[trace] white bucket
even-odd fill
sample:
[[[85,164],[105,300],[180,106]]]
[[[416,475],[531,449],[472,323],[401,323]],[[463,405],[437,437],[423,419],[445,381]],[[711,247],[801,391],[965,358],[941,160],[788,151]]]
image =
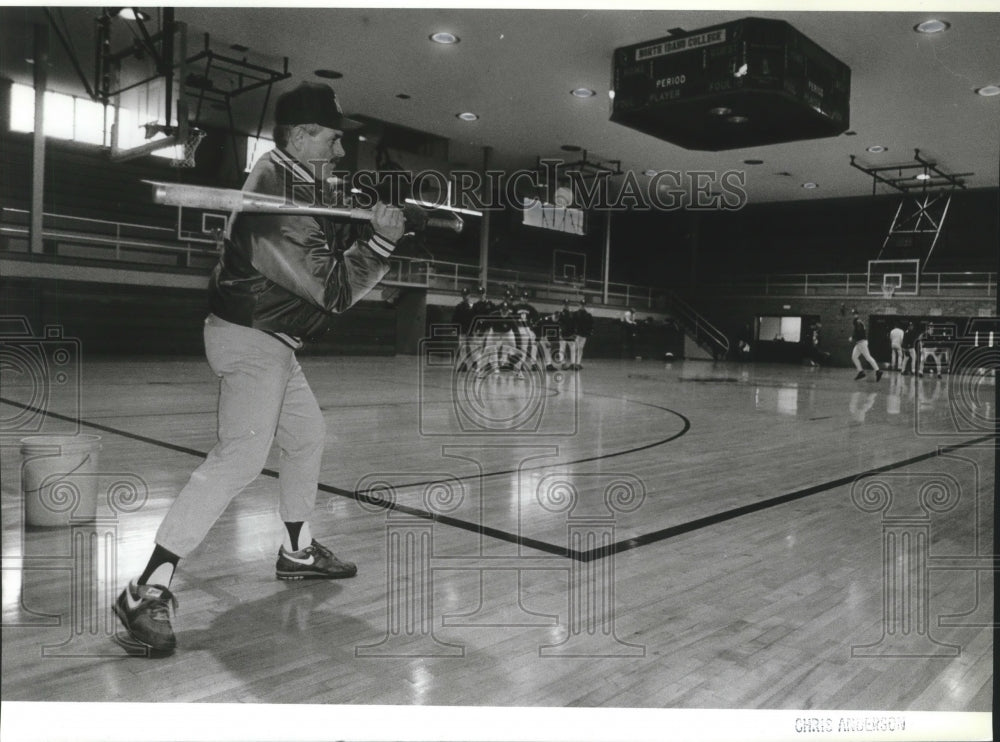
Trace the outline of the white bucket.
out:
[[[68,526],[72,522],[92,521],[96,517],[98,480],[97,463],[101,437],[97,435],[80,434],[73,436],[48,435],[27,437],[21,440],[22,467],[21,472],[22,491],[25,501],[25,524],[32,526]]]

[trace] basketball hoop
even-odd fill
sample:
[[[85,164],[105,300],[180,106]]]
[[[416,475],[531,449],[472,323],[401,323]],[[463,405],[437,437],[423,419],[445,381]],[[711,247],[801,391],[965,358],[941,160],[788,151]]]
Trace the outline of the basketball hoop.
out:
[[[896,291],[902,288],[902,274],[898,273],[885,273],[882,278],[881,291],[884,300],[888,301],[892,299]]]
[[[190,127],[186,139],[178,146],[182,147],[183,157],[171,159],[171,166],[177,168],[193,168],[195,165],[195,154],[198,147],[203,139],[206,135],[206,131],[195,127]]]

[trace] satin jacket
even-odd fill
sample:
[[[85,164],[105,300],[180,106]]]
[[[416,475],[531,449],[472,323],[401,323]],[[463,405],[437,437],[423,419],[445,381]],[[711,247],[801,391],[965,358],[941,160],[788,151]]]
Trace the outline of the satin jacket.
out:
[[[386,274],[395,244],[379,235],[367,223],[359,228],[347,223],[335,223],[325,216],[293,215],[278,213],[239,213],[232,219],[219,262],[212,274],[209,287],[209,305],[212,313],[228,322],[269,332],[294,345],[321,333],[330,315],[345,311],[371,291]],[[282,196],[299,206],[322,205],[312,175],[305,167],[278,148],[261,157],[244,184],[243,191]]]

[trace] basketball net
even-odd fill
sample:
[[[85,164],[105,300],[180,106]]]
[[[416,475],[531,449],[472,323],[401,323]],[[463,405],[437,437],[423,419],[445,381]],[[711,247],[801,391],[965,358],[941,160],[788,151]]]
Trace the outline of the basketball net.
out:
[[[190,127],[188,131],[186,139],[180,144],[182,156],[171,160],[171,166],[177,168],[193,168],[195,165],[195,154],[198,147],[203,139],[206,135],[206,131],[195,127]]]

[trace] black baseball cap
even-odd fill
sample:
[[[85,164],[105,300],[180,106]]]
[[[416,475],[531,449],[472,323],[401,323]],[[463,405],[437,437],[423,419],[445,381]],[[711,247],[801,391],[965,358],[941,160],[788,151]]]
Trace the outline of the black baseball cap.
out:
[[[302,82],[298,87],[281,95],[277,100],[275,112],[275,124],[283,125],[317,124],[328,128],[346,131],[361,128],[363,124],[346,116],[333,89],[325,83]]]

